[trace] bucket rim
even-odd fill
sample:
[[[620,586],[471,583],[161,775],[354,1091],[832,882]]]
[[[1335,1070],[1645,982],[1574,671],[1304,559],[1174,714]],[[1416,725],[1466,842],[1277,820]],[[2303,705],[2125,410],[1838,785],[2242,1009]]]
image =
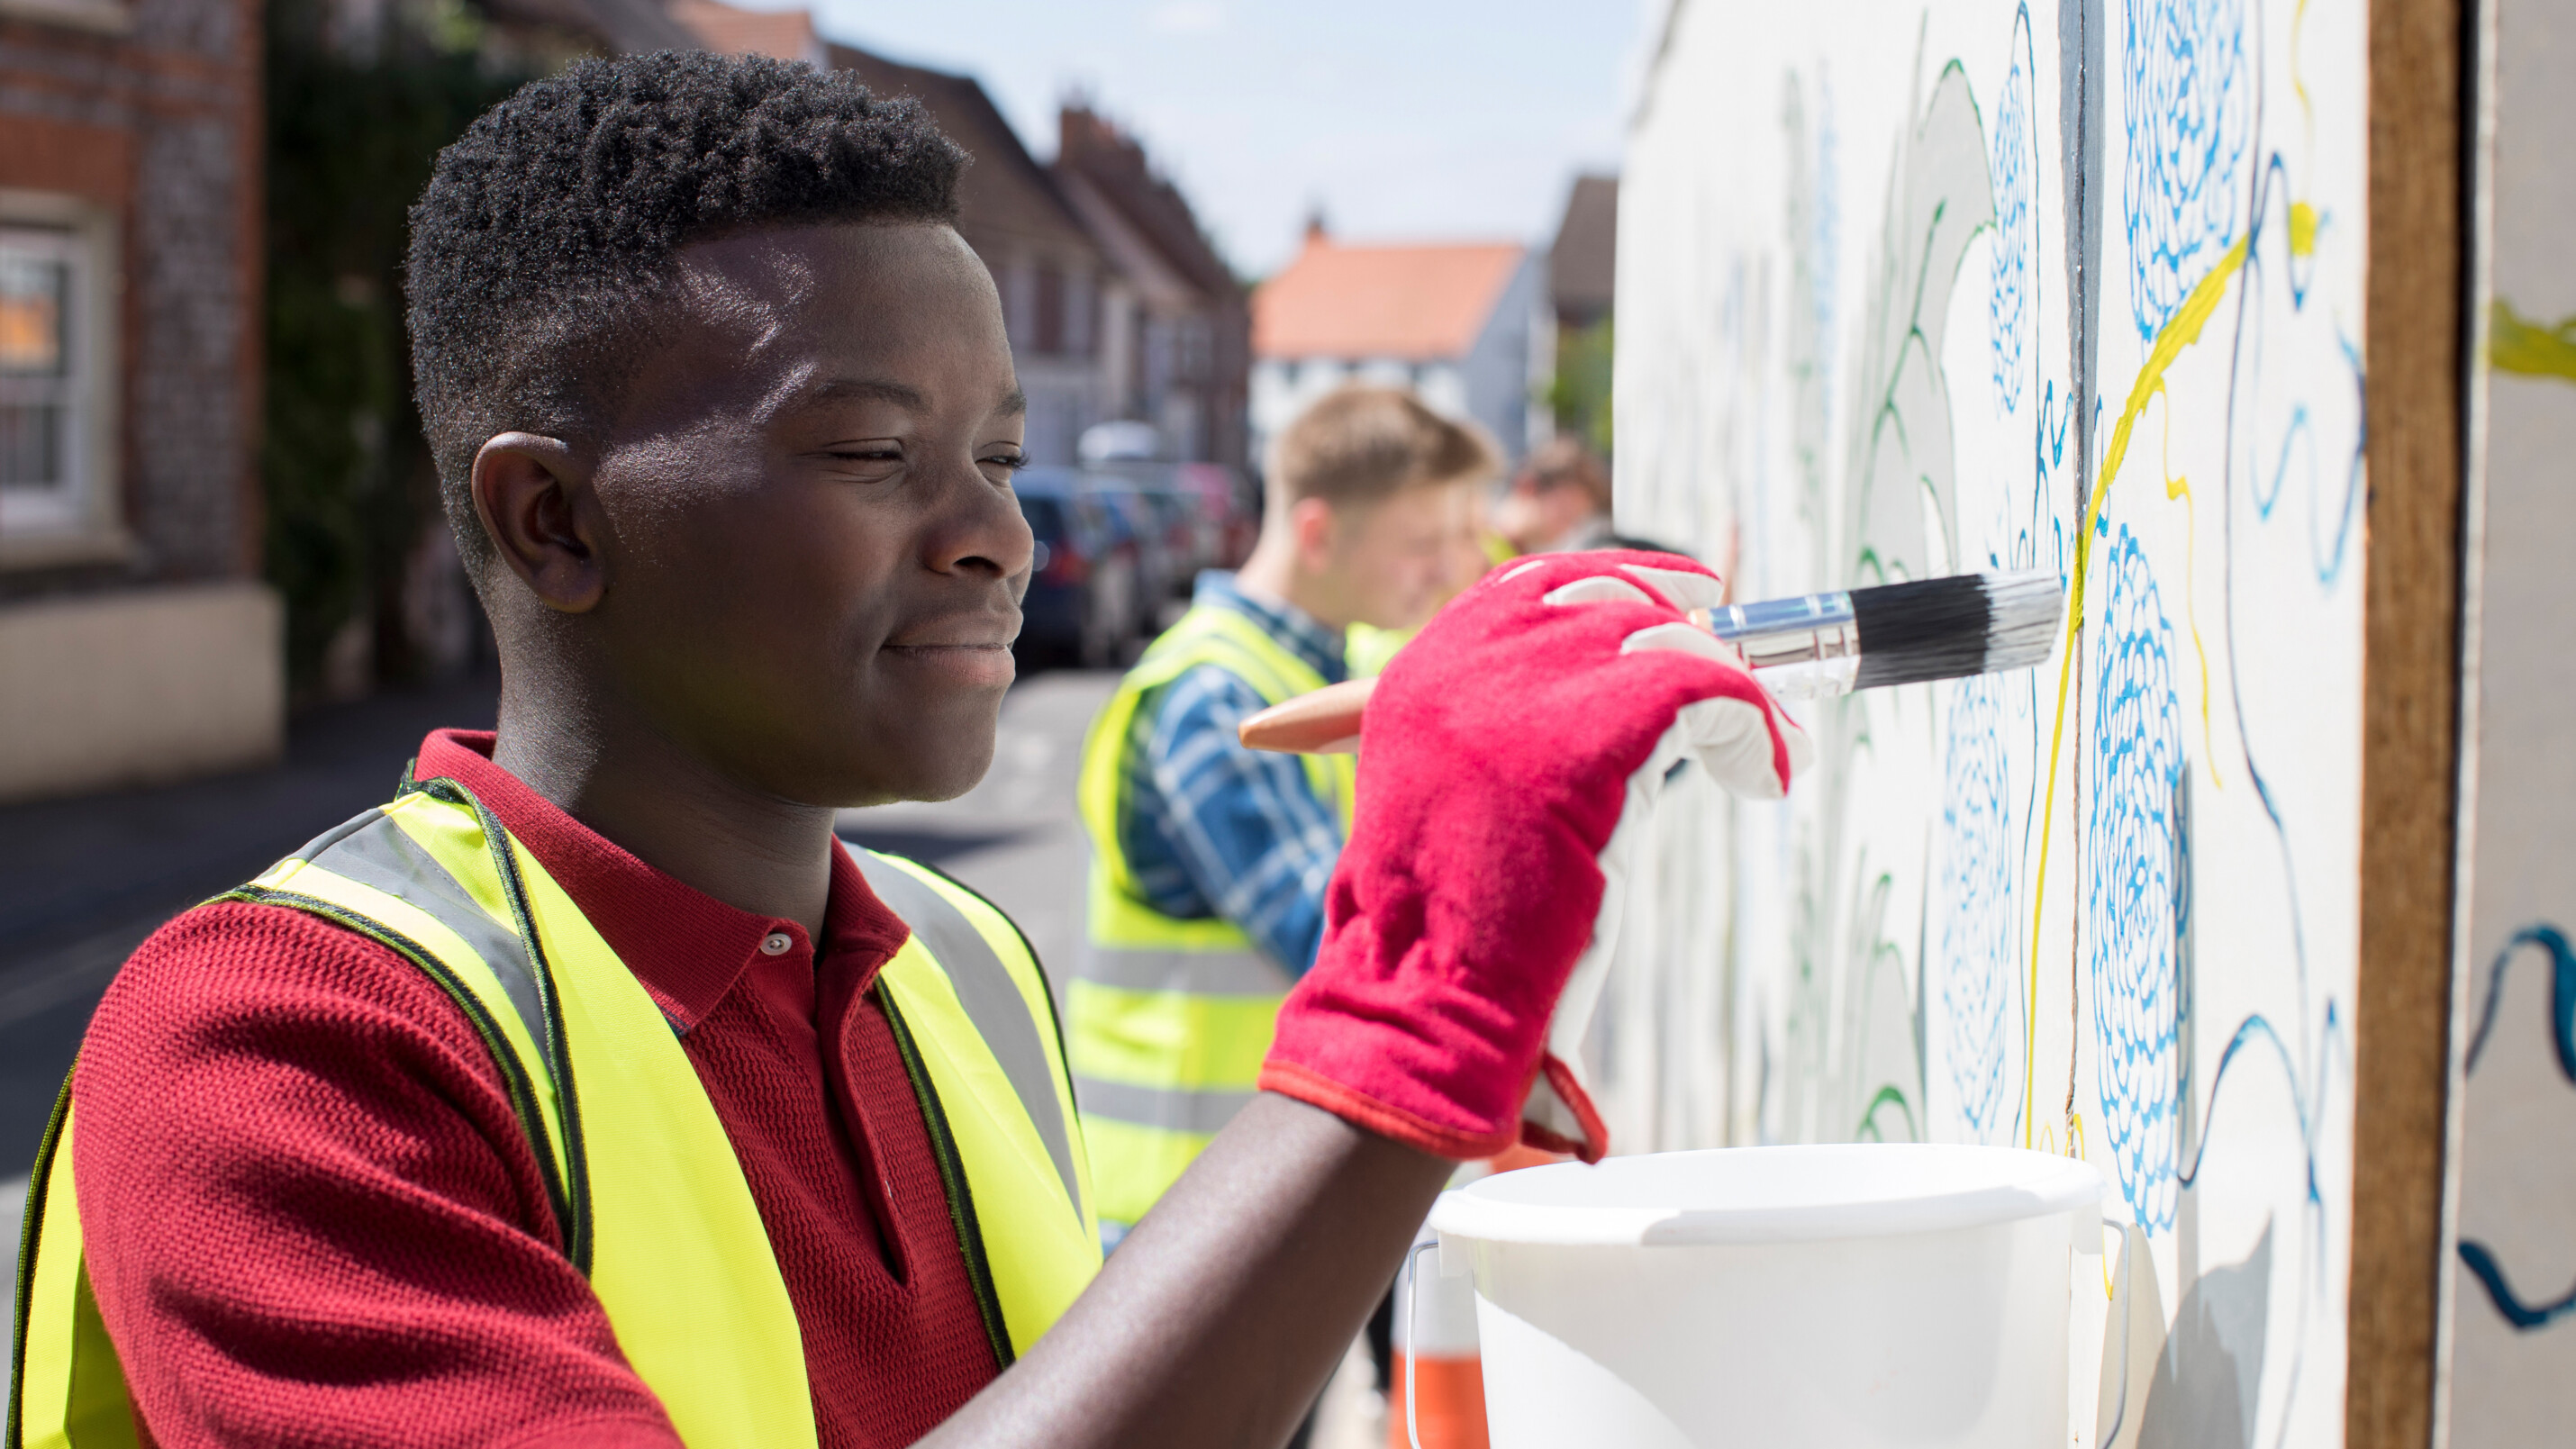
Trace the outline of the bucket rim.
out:
[[[1427,1224],[1443,1236],[1505,1245],[1632,1247],[1777,1244],[1889,1237],[2004,1224],[2061,1213],[2098,1212],[2107,1184],[2099,1171],[2081,1160],[2014,1148],[1942,1144],[1810,1144],[1716,1149],[1611,1158],[1598,1166],[1564,1163],[1484,1179],[1439,1197]],[[1992,1181],[1897,1198],[1689,1208],[1671,1205],[1605,1206],[1518,1200],[1552,1176],[1617,1171],[1621,1164],[1725,1156],[1738,1163],[1749,1155],[1817,1157],[1862,1153],[1988,1157],[1993,1163]]]

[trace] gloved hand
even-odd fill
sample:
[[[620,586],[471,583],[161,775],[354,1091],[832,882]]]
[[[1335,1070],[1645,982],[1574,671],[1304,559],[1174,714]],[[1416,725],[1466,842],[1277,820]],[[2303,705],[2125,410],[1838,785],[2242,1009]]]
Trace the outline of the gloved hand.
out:
[[[1724,644],[1684,615],[1721,602],[1722,581],[1684,558],[1626,550],[1542,555],[1505,567],[1457,597],[1395,659],[1368,702],[1361,733],[1357,819],[1328,891],[1326,933],[1316,964],[1284,1003],[1260,1083],[1403,1142],[1452,1158],[1486,1157],[1519,1141],[1597,1161],[1608,1137],[1574,1064],[1617,936],[1621,879],[1655,797],[1678,764],[1693,760],[1738,795],[1776,800],[1812,756],[1807,740]]]

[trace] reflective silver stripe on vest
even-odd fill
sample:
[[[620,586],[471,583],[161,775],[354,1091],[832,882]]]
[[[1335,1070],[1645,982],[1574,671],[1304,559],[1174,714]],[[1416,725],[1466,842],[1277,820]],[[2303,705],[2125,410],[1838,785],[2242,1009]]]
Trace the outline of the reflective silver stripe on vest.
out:
[[[406,901],[451,930],[491,968],[531,1036],[541,1040],[551,1062],[556,1045],[525,948],[515,931],[497,922],[475,903],[460,882],[380,808],[339,826],[300,849],[294,858]]]
[[[1068,1200],[1081,1210],[1066,1118],[1052,1084],[1050,1051],[1010,971],[964,913],[918,877],[845,843],[874,892],[922,941],[951,982],[962,1008],[1002,1069],[1046,1147],[1064,1185]]]
[[[1074,1086],[1080,1109],[1086,1115],[1179,1132],[1214,1135],[1259,1094],[1252,1091],[1200,1090],[1152,1088],[1076,1075]]]
[[[1089,942],[1083,947],[1075,975],[1079,979],[1122,989],[1202,995],[1277,996],[1286,994],[1292,983],[1287,973],[1258,951],[1235,949],[1199,951],[1118,946]]]

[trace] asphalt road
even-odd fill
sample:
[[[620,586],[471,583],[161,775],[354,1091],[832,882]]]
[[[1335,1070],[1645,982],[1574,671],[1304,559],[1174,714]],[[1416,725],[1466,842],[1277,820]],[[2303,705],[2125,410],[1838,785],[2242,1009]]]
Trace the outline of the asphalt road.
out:
[[[57,1094],[100,996],[133,947],[176,912],[249,878],[326,829],[386,798],[424,733],[439,726],[491,727],[498,684],[483,679],[307,712],[291,728],[286,760],[275,768],[171,787],[0,809],[0,1228],[14,1244],[31,1164]],[[1115,674],[1059,671],[1025,677],[1006,699],[994,767],[979,787],[955,801],[844,812],[838,824],[848,838],[929,861],[988,896],[1016,919],[1054,976],[1060,978],[1080,933],[1084,850],[1074,804],[1074,779],[1083,733],[1114,685]]]

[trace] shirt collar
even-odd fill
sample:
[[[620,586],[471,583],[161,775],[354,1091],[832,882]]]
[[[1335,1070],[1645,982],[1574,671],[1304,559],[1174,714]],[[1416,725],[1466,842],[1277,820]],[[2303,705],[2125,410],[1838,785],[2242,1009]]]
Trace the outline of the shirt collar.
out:
[[[1288,602],[1256,598],[1243,592],[1232,572],[1206,569],[1196,577],[1193,602],[1229,608],[1248,617],[1275,640],[1332,684],[1347,678],[1343,636]]]
[[[774,933],[788,936],[790,949],[776,954],[810,966],[816,953],[801,924],[742,911],[663,873],[578,821],[493,761],[494,733],[443,729],[425,737],[413,773],[418,779],[451,778],[465,786],[542,865],[679,1030],[686,1033],[709,1014],[752,964],[767,955],[761,946]],[[857,970],[862,991],[911,932],[876,896],[845,849],[834,849],[821,952],[841,970]]]

